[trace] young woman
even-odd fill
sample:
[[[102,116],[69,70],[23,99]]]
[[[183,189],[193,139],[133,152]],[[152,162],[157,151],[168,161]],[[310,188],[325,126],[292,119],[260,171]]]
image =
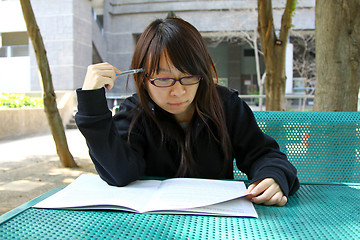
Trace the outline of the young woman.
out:
[[[249,107],[238,96],[237,92],[215,84],[213,80],[218,78],[215,68],[200,34],[191,24],[178,18],[169,18],[162,20],[156,20],[149,25],[139,39],[133,57],[131,68],[136,69],[142,68],[146,70],[134,75],[138,93],[127,99],[121,104],[119,113],[113,117],[107,106],[104,86],[110,90],[114,84],[117,75],[122,72],[108,63],[95,64],[88,67],[88,71],[82,89],[77,90],[78,100],[78,112],[76,116],[77,125],[87,141],[90,155],[100,176],[110,185],[123,186],[144,176],[218,178],[233,178],[233,159],[235,159],[238,168],[247,175],[252,182],[247,191],[253,202],[259,204],[284,206],[288,196],[296,192],[299,186],[295,168],[291,165],[274,140],[260,130]]]

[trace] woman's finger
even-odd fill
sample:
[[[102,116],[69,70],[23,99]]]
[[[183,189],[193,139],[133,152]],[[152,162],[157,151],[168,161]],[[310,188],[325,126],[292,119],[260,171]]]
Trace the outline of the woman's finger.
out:
[[[256,182],[256,186],[252,189],[252,192],[255,193],[259,194],[263,192],[267,189],[273,184],[276,182],[271,178],[267,178]]]
[[[248,194],[252,192],[252,190],[256,187],[257,183],[258,182],[250,184],[246,191],[245,190],[245,194]]]
[[[252,198],[252,201],[257,204],[265,204],[265,203],[270,201],[273,196],[278,192],[276,185],[272,185],[268,187],[262,192],[258,195],[256,197]]]
[[[108,90],[112,89],[114,85],[114,82],[116,78],[116,72],[120,72],[120,71],[108,63],[98,63],[100,64],[96,64],[88,66],[87,72],[83,86],[82,90],[87,90],[98,89],[105,86]]]
[[[267,200],[263,202],[264,205],[268,205],[268,206],[272,205],[276,205],[280,204],[283,200],[283,198],[284,196],[282,192],[276,192],[274,195]]]
[[[275,205],[282,207],[280,206],[284,206],[287,202],[288,201],[287,197],[283,195],[283,196],[280,202]]]

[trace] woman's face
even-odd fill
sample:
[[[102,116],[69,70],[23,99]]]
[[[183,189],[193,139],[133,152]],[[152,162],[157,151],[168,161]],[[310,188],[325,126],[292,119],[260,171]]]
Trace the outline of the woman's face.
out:
[[[193,101],[195,97],[199,84],[189,85],[181,85],[178,80],[173,86],[167,87],[159,87],[155,86],[148,81],[146,83],[149,95],[154,102],[160,107],[164,110],[174,115],[178,122],[186,122],[190,121],[193,115],[194,111],[194,106]],[[173,65],[165,56],[165,54],[162,54],[159,65],[159,72],[154,74],[153,76],[149,76],[150,79],[159,78],[174,78],[179,79],[179,78],[191,75],[192,74],[185,74],[176,69]]]

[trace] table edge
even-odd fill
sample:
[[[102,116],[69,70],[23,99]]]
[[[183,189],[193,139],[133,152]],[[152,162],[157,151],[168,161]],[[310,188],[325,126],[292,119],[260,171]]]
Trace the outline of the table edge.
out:
[[[17,215],[21,213],[27,209],[30,208],[36,204],[50,196],[63,189],[66,186],[62,186],[51,190],[29,201],[7,212],[0,216],[0,225],[4,223]]]

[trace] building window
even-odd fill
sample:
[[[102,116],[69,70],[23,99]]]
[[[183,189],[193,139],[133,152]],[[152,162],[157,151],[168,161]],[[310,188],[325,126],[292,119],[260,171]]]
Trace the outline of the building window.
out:
[[[4,32],[2,33],[1,34],[1,40],[0,57],[14,57],[29,56],[29,43],[28,39],[27,32]]]
[[[94,20],[97,24],[102,35],[103,33],[104,35],[104,30],[103,15],[99,14],[97,14],[93,8],[91,9]]]
[[[255,55],[254,49],[244,49],[244,57],[254,57]]]

